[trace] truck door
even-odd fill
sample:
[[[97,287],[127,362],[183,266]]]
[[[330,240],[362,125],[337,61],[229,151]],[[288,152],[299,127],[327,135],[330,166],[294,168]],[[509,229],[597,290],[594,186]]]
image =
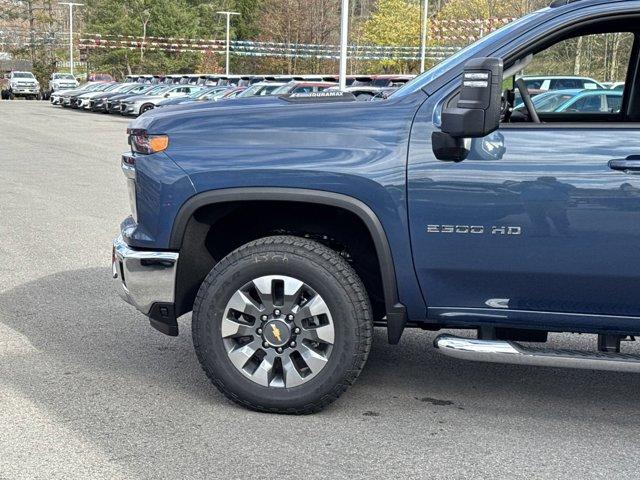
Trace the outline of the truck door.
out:
[[[433,156],[430,139],[442,104],[458,87],[452,83],[427,100],[418,113],[412,134],[408,171],[409,216],[415,265],[431,318],[465,321],[485,316],[495,322],[518,320],[545,323],[555,314],[554,322],[575,317],[597,321],[601,315],[640,317],[640,304],[637,300],[640,283],[640,128],[638,111],[632,111],[630,100],[625,98],[627,110],[618,112],[539,112],[542,124],[526,122],[506,124],[488,137],[473,140],[469,158],[459,163],[441,162]],[[532,71],[551,75],[563,72],[544,70],[558,66],[559,51],[569,52],[565,62],[575,61],[577,39],[570,39],[533,58]],[[626,58],[612,75],[626,79],[628,64],[637,69],[637,59],[633,51],[634,35],[617,32],[621,58]],[[582,38],[595,51],[606,40],[602,34]],[[581,73],[591,77],[599,75],[595,70]]]

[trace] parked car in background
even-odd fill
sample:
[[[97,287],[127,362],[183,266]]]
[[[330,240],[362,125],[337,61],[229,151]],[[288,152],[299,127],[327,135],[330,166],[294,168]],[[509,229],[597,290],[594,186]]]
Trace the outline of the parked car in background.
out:
[[[0,95],[1,99],[8,99],[12,100],[17,97],[23,97],[30,100],[40,98],[42,94],[40,85],[33,73],[25,71],[12,71],[6,76],[1,88]]]
[[[563,112],[586,113],[619,113],[622,106],[623,92],[618,90],[589,90],[581,92],[558,107],[554,111],[559,113]]]
[[[54,105],[62,105],[64,97],[78,92],[86,92],[91,91],[103,83],[101,82],[88,82],[76,88],[68,90],[60,90],[52,93],[49,100]]]
[[[48,87],[46,94],[46,99],[50,98],[51,94],[58,91],[65,90],[73,89],[79,87],[79,83],[72,73],[53,73],[50,77]]]
[[[393,87],[398,88],[402,86],[407,83],[415,77],[415,75],[375,75],[371,81],[371,85],[375,87],[379,87],[383,88],[388,87]]]
[[[169,86],[164,84],[157,85],[141,84],[137,84],[131,91],[123,93],[119,93],[107,98],[105,108],[105,113],[115,114],[113,113],[122,114],[122,102],[129,98],[161,90],[164,87]]]
[[[111,102],[130,95],[140,94],[154,87],[153,85],[134,83],[126,83],[121,89],[105,92],[92,98],[90,102],[90,107],[92,111],[98,112],[109,113],[109,103]],[[117,113],[120,113],[119,108]]]
[[[114,92],[122,92],[128,88],[129,84],[117,83],[113,83],[102,89],[98,89],[95,91],[82,94],[75,97],[75,103],[74,107],[77,108],[89,110],[91,109],[91,103],[93,99],[98,98],[102,95]]]
[[[64,107],[78,108],[78,101],[80,97],[88,93],[102,92],[106,91],[110,88],[117,84],[111,82],[101,82],[92,92],[80,91],[74,93],[62,95],[63,100],[62,105]]]
[[[552,90],[557,90],[578,89],[583,90],[588,89],[593,90],[600,89],[604,89],[603,85],[597,81],[589,77],[569,76],[523,76],[522,79],[530,93],[534,95]]]
[[[550,91],[534,96],[532,100],[537,112],[552,112],[554,111],[566,102],[572,99],[584,90],[578,89],[572,89],[570,90],[564,90]],[[513,109],[517,112],[527,113],[527,109],[522,100],[518,100]]]
[[[225,91],[215,98],[216,101],[221,100],[228,100],[236,98],[250,87],[243,86],[241,87],[232,87]]]
[[[87,81],[92,82],[114,82],[115,80],[112,75],[105,73],[90,73],[87,77]]]
[[[180,97],[168,98],[160,101],[156,104],[156,108],[187,103],[202,101],[214,101],[221,97],[224,93],[228,91],[229,87],[203,87],[203,89],[192,93],[184,97]]]
[[[337,86],[337,84],[332,82],[312,81],[292,81],[273,90],[270,94],[277,95],[320,92]]]
[[[257,96],[263,96],[270,95],[277,89],[287,84],[289,82],[263,81],[254,84],[247,88],[242,92],[236,96],[242,98]]]
[[[560,113],[564,112],[583,113],[615,113],[619,112],[622,104],[623,92],[618,90],[605,89],[593,90],[585,90],[573,89],[569,90],[550,91],[539,95],[532,98],[533,105],[538,113],[544,113],[555,112]],[[524,103],[519,103],[513,109],[524,114],[527,110]]]
[[[620,90],[620,91],[624,90],[625,86],[625,82],[613,82],[609,87],[609,89],[614,90]]]
[[[144,94],[131,97],[121,101],[121,115],[131,115],[135,116],[140,115],[154,108],[158,102],[171,97],[184,97],[191,93],[202,90],[203,87],[181,84],[176,85],[159,85]]]

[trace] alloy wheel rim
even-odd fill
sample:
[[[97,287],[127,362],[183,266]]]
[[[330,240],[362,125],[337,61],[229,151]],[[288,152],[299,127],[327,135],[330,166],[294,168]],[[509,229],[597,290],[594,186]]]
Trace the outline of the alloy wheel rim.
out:
[[[225,307],[220,332],[227,355],[234,367],[253,382],[266,387],[290,388],[304,384],[316,376],[327,364],[334,345],[335,333],[333,318],[325,301],[317,292],[304,282],[289,276],[271,275],[254,279],[244,285],[233,294]]]

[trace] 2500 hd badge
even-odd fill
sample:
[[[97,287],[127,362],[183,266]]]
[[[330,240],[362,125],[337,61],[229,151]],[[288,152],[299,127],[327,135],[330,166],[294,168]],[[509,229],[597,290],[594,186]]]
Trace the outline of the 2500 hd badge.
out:
[[[493,235],[522,235],[522,227],[516,226],[494,226],[490,227],[463,225],[427,225],[427,233],[459,234],[480,234],[489,233]]]

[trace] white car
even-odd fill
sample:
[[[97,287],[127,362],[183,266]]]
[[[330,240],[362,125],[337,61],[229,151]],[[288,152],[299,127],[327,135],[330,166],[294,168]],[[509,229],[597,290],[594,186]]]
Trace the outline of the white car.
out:
[[[567,90],[571,89],[590,90],[604,89],[605,87],[599,82],[589,77],[571,76],[523,76],[522,79],[529,91],[536,94],[546,92],[552,90]]]
[[[55,92],[50,95],[50,100],[51,104],[56,105],[61,105],[63,101],[63,96],[70,94],[77,94],[82,92],[86,92],[93,91],[105,82],[88,82],[77,88],[68,90],[59,90]]]
[[[100,97],[107,93],[114,93],[121,92],[127,89],[131,84],[129,83],[115,83],[113,84],[105,84],[105,88],[97,88],[94,90],[77,96],[75,106],[82,109],[89,110],[91,107],[91,101],[96,98]]]
[[[203,87],[187,85],[167,85],[161,84],[144,94],[126,98],[121,102],[122,108],[121,115],[132,115],[137,116],[142,114],[149,110],[153,109],[159,102],[165,99],[170,98],[186,96],[192,93],[202,90]]]
[[[7,81],[7,88],[2,91],[2,99],[13,99],[21,96],[30,99],[41,98],[41,92],[40,85],[32,72],[12,71],[9,75]]]
[[[74,89],[79,87],[79,83],[73,75],[69,73],[53,73],[49,80],[49,86],[48,93],[49,97],[52,93],[62,90]]]

